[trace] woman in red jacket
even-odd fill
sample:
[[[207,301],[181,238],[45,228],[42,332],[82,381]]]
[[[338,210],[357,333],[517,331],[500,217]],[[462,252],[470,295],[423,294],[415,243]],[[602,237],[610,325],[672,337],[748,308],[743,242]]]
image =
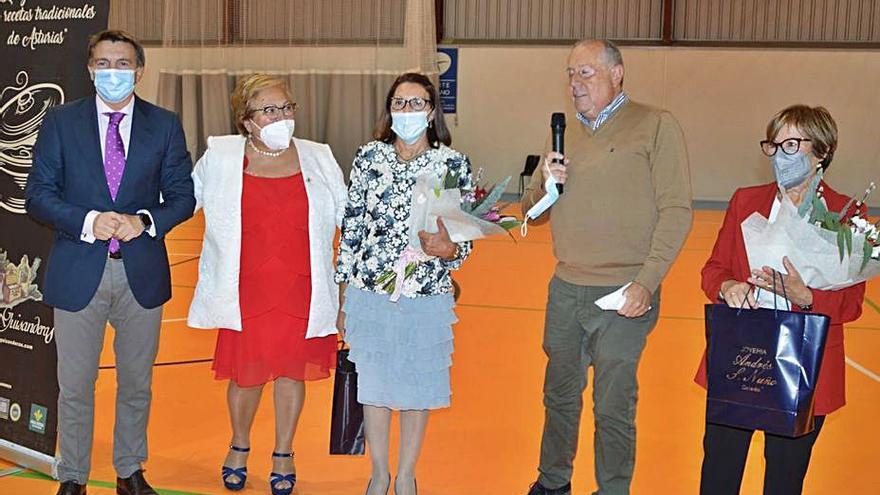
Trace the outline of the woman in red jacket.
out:
[[[827,170],[837,146],[837,125],[825,108],[796,105],[783,110],[773,117],[766,129],[767,140],[761,142],[762,150],[769,158],[777,180],[773,183],[738,189],[731,199],[711,255],[702,270],[702,288],[710,300],[726,302],[729,306],[773,307],[773,272],[767,267],[753,269],[749,266],[740,224],[755,211],[772,220],[777,212],[783,193],[797,206],[810,194],[809,188],[819,166]],[[862,283],[837,291],[816,290],[806,286],[795,266],[786,257],[782,260],[787,274],[777,273],[776,285],[781,296],[783,282],[792,310],[817,312],[830,316],[831,322],[816,390],[815,411],[815,429],[809,434],[795,438],[765,434],[765,461],[764,494],[783,495],[801,493],[813,446],[827,415],[845,404],[843,324],[859,318],[866,284]],[[707,422],[704,439],[704,455],[701,477],[701,494],[722,495],[738,495],[753,431]],[[819,182],[828,210],[840,211],[850,199],[834,191],[825,182]],[[696,377],[696,382],[706,387],[705,356]],[[756,286],[762,289],[756,301]]]

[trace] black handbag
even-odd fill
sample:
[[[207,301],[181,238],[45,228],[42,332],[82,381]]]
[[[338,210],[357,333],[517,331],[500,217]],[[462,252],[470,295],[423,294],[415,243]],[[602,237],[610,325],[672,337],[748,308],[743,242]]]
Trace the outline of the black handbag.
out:
[[[342,349],[341,344],[337,354],[337,364],[334,381],[330,437],[330,455],[363,455],[365,451],[364,420],[363,406],[357,401],[357,373],[355,364],[348,359],[350,349]]]

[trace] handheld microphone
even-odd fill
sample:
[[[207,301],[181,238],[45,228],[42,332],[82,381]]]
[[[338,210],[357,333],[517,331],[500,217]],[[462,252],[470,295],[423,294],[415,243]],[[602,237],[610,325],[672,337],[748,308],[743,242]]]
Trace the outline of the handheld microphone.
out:
[[[566,125],[565,113],[557,112],[552,114],[551,119],[552,145],[553,151],[564,155],[564,133]],[[559,194],[563,194],[564,191],[563,184],[557,182],[556,186]],[[564,162],[560,159],[554,157],[553,162],[561,164]]]

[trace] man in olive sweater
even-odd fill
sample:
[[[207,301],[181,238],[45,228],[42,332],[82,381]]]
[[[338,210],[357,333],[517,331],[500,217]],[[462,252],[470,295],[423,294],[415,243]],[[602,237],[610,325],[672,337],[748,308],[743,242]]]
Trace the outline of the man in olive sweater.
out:
[[[624,67],[618,47],[604,40],[586,40],[574,46],[568,60],[569,88],[577,115],[566,131],[566,156],[549,152],[523,195],[522,208],[525,213],[545,195],[544,183],[550,175],[564,185],[564,195],[531,223],[550,222],[557,266],[549,287],[543,347],[548,357],[544,388],[545,420],[538,477],[528,495],[569,495],[588,366],[594,369],[593,391],[595,422],[595,473],[600,495],[628,494],[635,462],[635,422],[638,382],[635,373],[648,336],[658,320],[660,284],[680,250],[692,223],[690,178],[684,138],[676,119],[668,112],[631,101],[623,91]],[[629,283],[622,307],[616,311],[602,311],[594,301]],[[552,163],[554,158],[562,159],[563,164]]]

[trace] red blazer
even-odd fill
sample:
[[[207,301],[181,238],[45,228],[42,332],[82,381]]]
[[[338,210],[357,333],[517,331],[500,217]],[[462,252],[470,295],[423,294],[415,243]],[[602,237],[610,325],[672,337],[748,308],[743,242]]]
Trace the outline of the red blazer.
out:
[[[718,302],[721,282],[731,279],[744,282],[751,274],[740,226],[743,221],[754,212],[769,216],[778,186],[774,183],[738,189],[731,199],[711,255],[702,269],[702,289],[711,301]],[[830,315],[831,321],[816,391],[815,415],[825,415],[845,405],[845,360],[843,340],[843,323],[854,321],[860,316],[865,292],[865,282],[837,291],[813,290],[813,312]],[[823,182],[823,195],[830,211],[840,211],[850,199],[834,191]],[[705,351],[695,379],[700,386],[706,387],[706,361]]]

